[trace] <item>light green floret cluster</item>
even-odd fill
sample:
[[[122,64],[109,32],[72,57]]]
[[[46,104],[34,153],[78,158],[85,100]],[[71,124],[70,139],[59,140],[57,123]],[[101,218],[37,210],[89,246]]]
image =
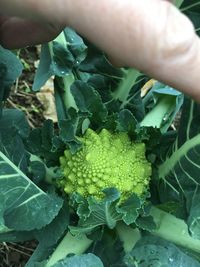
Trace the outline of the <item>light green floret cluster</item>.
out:
[[[63,178],[60,183],[61,186],[68,195],[76,191],[84,197],[93,196],[98,199],[103,198],[102,190],[106,188],[115,187],[121,194],[121,201],[123,201],[129,197],[133,192],[139,196],[140,196],[148,190],[148,188],[151,172],[151,168],[150,164],[145,157],[145,145],[142,143],[135,143],[131,142],[127,134],[123,133],[112,134],[104,128],[99,134],[88,128],[85,134],[80,140],[82,143],[82,148],[74,156],[69,150],[65,150],[64,156],[60,158],[61,167],[63,171]]]

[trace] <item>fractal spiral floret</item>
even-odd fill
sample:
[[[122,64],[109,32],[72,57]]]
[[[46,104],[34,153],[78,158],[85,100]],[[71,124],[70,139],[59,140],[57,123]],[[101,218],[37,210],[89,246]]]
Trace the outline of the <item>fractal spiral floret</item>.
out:
[[[104,195],[102,190],[106,188],[115,188],[120,192],[122,201],[126,200],[132,193],[134,193],[139,196],[145,193],[148,189],[151,172],[151,166],[145,157],[145,147],[144,143],[133,143],[131,141],[126,133],[121,133],[113,134],[104,129],[98,134],[89,128],[83,137],[78,139],[83,143],[81,149],[73,155],[69,150],[65,150],[64,156],[60,158],[61,168],[63,172],[63,178],[60,183],[60,185],[68,195],[74,192],[77,192],[85,197],[92,196],[98,199],[102,199]]]

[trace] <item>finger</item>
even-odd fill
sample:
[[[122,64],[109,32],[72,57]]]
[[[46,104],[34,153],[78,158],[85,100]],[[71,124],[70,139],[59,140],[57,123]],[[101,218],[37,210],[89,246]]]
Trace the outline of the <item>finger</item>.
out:
[[[8,18],[5,16],[0,16],[0,27]]]
[[[109,62],[116,67],[122,67],[122,62],[121,62],[115,58],[114,58],[110,56],[109,57]],[[174,3],[176,1],[174,0],[160,0],[163,1],[167,1],[171,3]]]
[[[65,22],[66,20],[66,15],[65,13],[67,9],[68,11],[68,2],[70,2],[70,6],[72,1],[72,0],[39,0],[1,0],[0,2],[0,6],[1,14],[4,14],[10,16],[15,16],[32,19],[37,21],[38,19],[42,21],[48,20],[46,21],[48,21],[60,23],[62,24],[63,17],[61,15],[65,16]]]
[[[80,33],[109,54],[113,58],[124,65],[135,67],[155,78],[183,91],[200,101],[200,91],[199,87],[200,81],[199,69],[200,63],[200,42],[190,21],[175,8],[172,4],[167,1],[153,0],[145,0],[141,1],[135,0],[103,0],[99,1],[87,0],[71,1],[73,0],[63,0],[51,1],[45,0],[41,1],[35,0],[1,0],[0,5],[5,11],[5,5],[8,13],[12,11],[11,4],[16,8],[21,5],[21,16],[26,10],[25,14],[29,16],[32,10],[32,17],[36,16],[38,11],[39,17],[43,15],[50,20],[60,20],[61,22],[68,23]]]
[[[109,54],[111,58],[115,58],[115,62],[121,62],[122,65],[131,66],[141,70],[154,78],[164,82],[190,95],[200,102],[200,41],[195,32],[192,24],[184,15],[180,13],[176,7],[167,1],[153,0],[145,0],[141,1],[135,0],[125,0],[121,1],[113,0],[106,0],[96,1],[88,0],[86,4],[79,4],[86,1],[74,2],[73,16],[71,16],[71,25],[83,35]]]
[[[5,19],[4,17],[4,21],[1,23],[0,32],[0,43],[5,47],[11,49],[21,48],[24,47],[43,43],[47,42],[55,38],[60,32],[63,28],[63,26],[44,23],[38,23],[18,18],[9,18]]]

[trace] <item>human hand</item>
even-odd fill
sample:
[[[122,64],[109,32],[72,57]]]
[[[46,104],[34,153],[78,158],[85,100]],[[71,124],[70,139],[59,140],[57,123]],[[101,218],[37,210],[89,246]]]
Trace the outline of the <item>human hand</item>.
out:
[[[166,1],[160,0],[103,0],[99,1],[89,0],[45,0],[41,1],[35,0],[1,0],[0,7],[2,14],[23,17],[28,24],[19,25],[17,35],[16,28],[17,23],[7,23],[6,28],[3,19],[0,32],[1,36],[0,43],[10,48],[42,42],[54,37],[62,28],[64,24],[72,27],[107,53],[113,61],[119,64],[136,68],[159,80],[164,82],[190,95],[200,102],[200,41],[196,34],[190,21],[176,9],[173,5]],[[32,32],[31,40],[25,29],[23,32],[24,26],[27,31]],[[41,21],[38,23],[34,22],[36,26],[31,31],[33,21]]]
[[[55,24],[42,21],[38,22],[25,19],[16,17],[0,16],[0,44],[8,48],[20,48],[30,46],[47,42],[53,39],[61,32],[64,27],[62,24]]]

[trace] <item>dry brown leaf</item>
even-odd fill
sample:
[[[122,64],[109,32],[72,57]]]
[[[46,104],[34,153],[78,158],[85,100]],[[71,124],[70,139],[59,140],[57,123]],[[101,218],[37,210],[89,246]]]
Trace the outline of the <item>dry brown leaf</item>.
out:
[[[153,79],[150,80],[144,84],[144,85],[141,89],[141,97],[143,98],[154,85],[157,81]]]
[[[44,109],[43,115],[45,119],[51,119],[54,123],[58,121],[56,110],[54,94],[54,90],[53,77],[51,77],[36,95],[41,104],[43,105]]]

